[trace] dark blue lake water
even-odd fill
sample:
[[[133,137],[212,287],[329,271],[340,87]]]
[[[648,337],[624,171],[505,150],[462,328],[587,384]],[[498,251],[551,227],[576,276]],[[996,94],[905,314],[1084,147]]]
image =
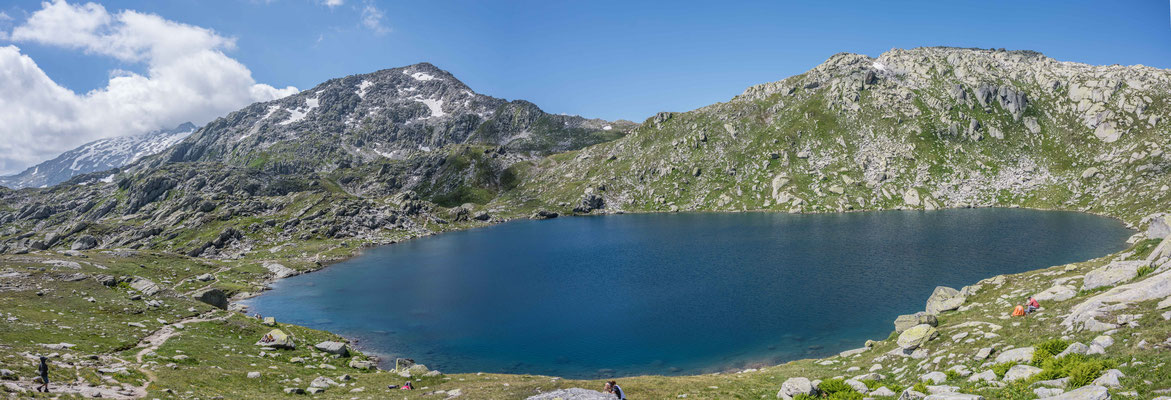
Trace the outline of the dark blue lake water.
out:
[[[1090,259],[1123,249],[1130,231],[1117,221],[1085,214],[1011,209],[966,209],[923,212],[878,212],[818,215],[686,213],[562,218],[545,221],[520,221],[419,239],[366,251],[363,255],[317,272],[282,280],[271,291],[247,302],[254,311],[287,322],[333,331],[358,340],[358,347],[388,358],[407,357],[444,372],[509,372],[584,378],[652,374],[688,374],[717,371],[829,355],[889,336],[896,315],[921,311],[935,285],[960,287],[988,277]]]

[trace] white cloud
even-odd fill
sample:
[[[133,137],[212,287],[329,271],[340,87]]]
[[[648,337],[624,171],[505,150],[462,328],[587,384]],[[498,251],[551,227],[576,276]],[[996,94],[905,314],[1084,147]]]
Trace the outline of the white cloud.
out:
[[[331,8],[332,8],[343,5],[344,4],[344,0],[323,0],[322,3],[323,4]]]
[[[8,40],[9,36],[7,31],[7,27],[12,19],[6,12],[0,11],[0,40]]]
[[[361,24],[378,34],[384,34],[389,32],[391,30],[383,25],[383,21],[384,16],[383,12],[372,4],[368,2],[364,7],[361,14]]]
[[[86,142],[107,137],[141,133],[190,121],[200,124],[256,101],[266,101],[296,93],[297,89],[291,86],[281,89],[255,82],[248,67],[222,53],[235,47],[234,40],[208,29],[167,20],[159,16],[128,10],[111,14],[102,6],[94,3],[76,4],[57,0],[43,3],[41,8],[11,32],[11,40],[79,50],[92,55],[112,57],[125,62],[144,64],[145,75],[123,70],[112,70],[106,87],[79,94],[57,84],[15,45],[0,47],[0,122],[0,138],[0,174],[12,173]]]

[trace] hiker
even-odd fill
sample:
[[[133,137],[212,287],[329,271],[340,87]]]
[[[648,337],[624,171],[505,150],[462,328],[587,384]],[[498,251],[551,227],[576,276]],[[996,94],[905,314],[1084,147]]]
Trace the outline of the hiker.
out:
[[[42,385],[37,387],[37,392],[42,392],[49,393],[49,383],[48,374],[49,368],[47,362],[47,358],[44,356],[39,356],[40,364],[38,367],[38,372],[42,381]]]
[[[412,382],[408,381],[405,384],[400,387],[400,389],[405,390],[413,390],[414,388]]]
[[[611,380],[606,383],[604,387],[605,392],[610,393],[615,395],[617,399],[622,400],[626,400],[625,394],[619,385],[615,381]]]
[[[1014,310],[1011,315],[1015,317],[1018,316],[1025,316],[1025,310],[1023,306],[1022,305],[1019,305],[1015,306]]]
[[[1026,313],[1033,313],[1039,309],[1039,304],[1034,297],[1030,296],[1027,300],[1026,305]]]

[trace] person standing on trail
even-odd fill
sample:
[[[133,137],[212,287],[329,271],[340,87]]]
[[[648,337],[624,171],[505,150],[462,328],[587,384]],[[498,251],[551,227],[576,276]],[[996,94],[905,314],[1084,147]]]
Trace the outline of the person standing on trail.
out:
[[[39,357],[40,363],[38,368],[38,372],[42,381],[42,385],[37,387],[37,391],[42,392],[49,393],[49,386],[48,372],[49,368],[47,363],[47,359],[44,355]]]

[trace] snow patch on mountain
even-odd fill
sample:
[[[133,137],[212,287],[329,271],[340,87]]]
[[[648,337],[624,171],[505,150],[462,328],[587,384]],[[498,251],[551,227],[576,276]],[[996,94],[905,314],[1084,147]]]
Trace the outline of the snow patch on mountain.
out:
[[[291,115],[290,118],[280,123],[280,125],[288,125],[302,120],[311,112],[319,106],[319,98],[311,98],[306,100],[306,108],[300,108],[289,110]]]
[[[433,118],[442,117],[447,115],[442,109],[444,103],[442,100],[432,99],[422,99],[417,101],[421,102],[427,106],[430,110],[431,117]]]
[[[434,76],[424,72],[420,72],[410,73],[404,71],[404,73],[418,81],[428,81],[438,79]]]

